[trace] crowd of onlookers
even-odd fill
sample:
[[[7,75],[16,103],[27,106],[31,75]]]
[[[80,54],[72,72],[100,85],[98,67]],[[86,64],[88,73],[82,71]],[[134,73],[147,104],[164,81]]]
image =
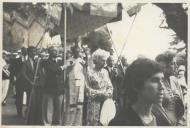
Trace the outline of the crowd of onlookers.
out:
[[[66,62],[64,62],[64,55],[62,50],[54,46],[49,47],[48,49],[38,50],[34,47],[23,48],[15,53],[3,52],[3,72],[2,77],[3,81],[2,88],[2,105],[6,105],[6,101],[10,91],[11,90],[15,96],[15,102],[18,118],[24,118],[27,125],[70,125],[75,126],[86,125],[97,126],[101,125],[132,126],[167,126],[186,125],[187,115],[187,75],[186,66],[182,65],[177,65],[175,59],[175,54],[168,51],[160,54],[153,60],[143,57],[138,58],[129,65],[125,56],[121,56],[116,59],[108,52],[102,49],[98,49],[92,53],[89,48],[80,47],[76,45],[69,50],[66,55]]]

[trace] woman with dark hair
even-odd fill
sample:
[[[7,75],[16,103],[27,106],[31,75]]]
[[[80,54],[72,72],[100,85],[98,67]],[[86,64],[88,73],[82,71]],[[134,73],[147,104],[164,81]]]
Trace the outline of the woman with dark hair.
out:
[[[163,86],[162,82],[164,78],[164,75],[161,68],[159,64],[152,60],[145,58],[140,58],[136,60],[127,68],[126,73],[124,78],[125,96],[128,102],[128,106],[125,106],[121,112],[117,114],[115,118],[111,121],[109,125],[114,126],[156,126],[157,124],[157,120],[155,116],[154,116],[152,112],[152,108],[153,104],[162,102],[163,94]]]

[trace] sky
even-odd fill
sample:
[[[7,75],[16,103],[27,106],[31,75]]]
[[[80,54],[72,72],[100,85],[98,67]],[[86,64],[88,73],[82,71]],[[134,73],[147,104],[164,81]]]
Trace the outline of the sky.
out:
[[[130,63],[139,56],[145,56],[151,59],[155,59],[155,58],[158,54],[168,50],[168,49],[170,45],[168,44],[174,40],[174,38],[175,32],[171,29],[166,29],[158,27],[161,25],[163,27],[167,27],[166,19],[165,18],[163,12],[160,8],[155,5],[151,4],[147,4],[143,6],[142,5],[140,12],[137,13],[136,18],[135,16],[129,17],[127,13],[124,10],[122,16],[123,14],[122,21],[120,21],[115,23],[111,23],[107,24],[108,28],[110,31],[112,39],[114,43],[114,47],[119,55],[121,54],[122,47],[123,47],[125,43],[123,42],[126,42],[126,44],[122,54],[123,55],[127,57],[129,63]]]
[[[127,57],[129,64],[139,56],[143,56],[147,57],[151,59],[155,59],[155,58],[158,54],[163,52],[169,49],[170,45],[169,43],[173,41],[175,36],[175,32],[171,29],[160,28],[160,26],[164,27],[168,26],[162,9],[155,5],[149,3],[142,6],[140,11],[137,14],[135,18],[135,15],[129,18],[129,16],[125,10],[123,10],[122,15],[122,20],[117,22],[112,23],[108,23],[107,26],[110,31],[111,37],[113,41],[113,48],[115,48],[115,56],[122,55],[126,56],[126,59]],[[55,36],[54,38],[50,38],[48,33],[46,33],[45,36],[44,40],[45,44],[49,41],[48,45],[51,45],[51,42],[56,42],[56,44],[60,45],[61,41],[60,36]],[[124,48],[122,51],[123,46]],[[182,45],[184,44],[183,42]],[[124,46],[125,43],[125,47]]]

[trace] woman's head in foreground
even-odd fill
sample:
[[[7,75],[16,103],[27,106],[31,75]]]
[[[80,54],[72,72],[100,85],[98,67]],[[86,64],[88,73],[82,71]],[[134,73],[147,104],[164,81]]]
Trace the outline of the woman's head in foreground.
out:
[[[133,104],[139,100],[143,100],[143,102],[152,103],[158,103],[162,101],[163,95],[163,83],[164,75],[161,66],[156,62],[147,58],[139,58],[136,60],[127,68],[126,73],[124,79],[125,94],[125,98],[129,98],[130,104]]]

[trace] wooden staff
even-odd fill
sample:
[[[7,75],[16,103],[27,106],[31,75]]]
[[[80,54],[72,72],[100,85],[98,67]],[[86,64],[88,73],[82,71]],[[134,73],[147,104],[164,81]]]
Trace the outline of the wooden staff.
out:
[[[37,75],[38,75],[39,64],[41,59],[39,58],[38,57],[36,69],[35,71],[33,83],[36,84],[36,81],[38,77]]]
[[[110,31],[108,30],[108,27],[107,29],[110,36],[110,40],[112,44],[116,53],[117,58],[118,58],[117,63],[120,62],[121,66],[123,72],[126,72],[124,71],[124,68],[122,63],[119,57],[116,47],[111,35]],[[107,26],[106,26],[107,27]]]

